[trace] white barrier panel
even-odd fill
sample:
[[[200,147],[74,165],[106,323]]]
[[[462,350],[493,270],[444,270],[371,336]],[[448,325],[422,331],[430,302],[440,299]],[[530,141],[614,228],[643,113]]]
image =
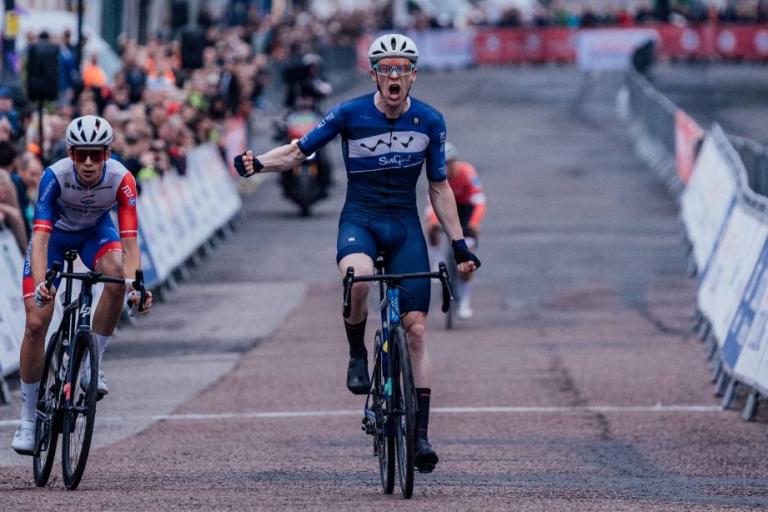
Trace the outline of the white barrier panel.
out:
[[[153,264],[157,282],[163,281],[199,247],[238,212],[241,207],[241,200],[230,174],[216,147],[209,144],[197,148],[187,156],[187,173],[183,176],[170,173],[161,178],[143,183],[139,203],[140,225],[147,253]]]
[[[739,381],[760,388],[764,391],[768,388],[768,376],[765,372],[766,349],[768,320],[768,241],[763,246],[756,264],[735,314],[721,351],[721,359]]]
[[[708,318],[711,323],[713,333],[721,346],[725,340],[750,278],[758,260],[768,235],[768,225],[749,213],[741,204],[736,204],[729,219],[705,273],[702,275],[698,290],[698,303],[700,311]]]
[[[20,344],[23,332],[25,315],[21,287],[23,267],[23,258],[14,237],[9,230],[0,229],[0,373],[6,375],[18,369]]]
[[[632,54],[636,48],[649,40],[658,40],[658,34],[655,30],[643,29],[596,29],[580,31],[576,36],[575,41],[577,52],[577,64],[582,71],[624,71],[630,68]]]
[[[729,143],[722,132],[716,127],[711,130],[704,143],[700,154],[696,161],[693,174],[681,197],[681,214],[689,239],[693,246],[694,259],[700,273],[704,272],[730,212],[734,204],[737,188],[736,177],[730,169],[725,149]]]

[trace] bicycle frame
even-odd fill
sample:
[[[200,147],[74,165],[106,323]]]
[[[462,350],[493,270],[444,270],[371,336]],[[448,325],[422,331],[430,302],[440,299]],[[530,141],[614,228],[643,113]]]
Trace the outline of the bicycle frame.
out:
[[[447,313],[452,297],[452,293],[447,268],[444,262],[439,263],[439,272],[426,272],[403,274],[385,274],[383,260],[377,260],[375,264],[376,270],[373,276],[355,276],[353,267],[348,268],[344,281],[344,318],[348,317],[351,311],[351,285],[356,282],[366,282],[377,281],[379,288],[379,306],[382,326],[380,343],[374,348],[374,373],[378,363],[382,365],[384,375],[389,376],[389,363],[388,356],[392,330],[401,325],[400,302],[400,293],[399,286],[405,279],[440,279],[443,293],[441,310]],[[393,411],[388,411],[384,418],[377,418],[375,412],[370,408],[371,391],[369,393],[364,406],[364,416],[374,423],[383,422],[385,427],[390,424]],[[391,395],[392,385],[391,378],[387,376],[387,382],[384,383],[384,397],[385,401]]]

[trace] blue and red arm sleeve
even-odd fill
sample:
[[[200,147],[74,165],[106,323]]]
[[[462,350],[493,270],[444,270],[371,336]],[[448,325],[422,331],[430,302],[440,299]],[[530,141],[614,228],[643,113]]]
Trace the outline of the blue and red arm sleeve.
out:
[[[57,218],[57,209],[56,202],[61,193],[61,188],[54,173],[50,168],[46,168],[41,178],[39,189],[39,194],[35,209],[35,214],[33,224],[33,232],[52,232],[54,224]]]
[[[123,178],[118,188],[116,201],[117,199],[119,233],[121,238],[133,238],[137,237],[138,229],[137,202],[136,182],[132,174],[128,171]]]

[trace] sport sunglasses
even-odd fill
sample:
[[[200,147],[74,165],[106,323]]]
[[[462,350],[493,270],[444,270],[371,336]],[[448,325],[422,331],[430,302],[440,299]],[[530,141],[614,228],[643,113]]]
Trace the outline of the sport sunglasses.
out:
[[[106,154],[106,150],[102,149],[73,149],[73,158],[76,162],[81,163],[85,162],[90,156],[92,162],[101,162],[105,160]]]
[[[378,75],[383,75],[388,76],[394,72],[401,76],[406,76],[412,73],[417,68],[408,58],[386,58],[376,62],[373,66],[373,68]]]

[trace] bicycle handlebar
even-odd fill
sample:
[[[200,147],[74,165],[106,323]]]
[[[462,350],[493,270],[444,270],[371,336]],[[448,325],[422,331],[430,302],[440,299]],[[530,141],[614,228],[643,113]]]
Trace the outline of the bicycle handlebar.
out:
[[[124,284],[131,287],[140,293],[140,298],[138,306],[138,311],[143,312],[145,308],[146,298],[146,289],[144,285],[144,280],[143,271],[139,269],[136,273],[135,279],[125,278],[120,278],[95,272],[74,273],[66,272],[61,272],[61,262],[54,262],[46,274],[46,287],[50,289],[54,280],[59,276],[66,279],[73,279],[88,282],[91,284],[102,283]]]
[[[441,310],[445,313],[449,312],[450,302],[453,298],[447,267],[444,262],[440,262],[438,272],[426,272],[402,274],[378,274],[362,276],[354,276],[354,267],[348,267],[343,282],[344,289],[343,296],[343,314],[344,318],[348,318],[351,313],[351,292],[352,284],[356,282],[362,282],[385,281],[390,285],[398,283],[403,280],[424,278],[440,280],[442,289],[442,303]]]

